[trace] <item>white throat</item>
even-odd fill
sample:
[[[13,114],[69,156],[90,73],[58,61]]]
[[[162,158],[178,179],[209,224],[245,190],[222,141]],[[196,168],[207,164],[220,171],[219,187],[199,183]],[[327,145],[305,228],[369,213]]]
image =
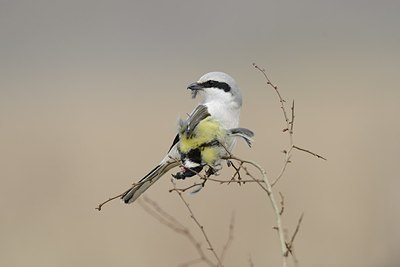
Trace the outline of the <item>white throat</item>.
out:
[[[241,106],[237,103],[232,101],[230,102],[225,102],[217,101],[213,100],[215,101],[211,101],[203,103],[203,105],[207,106],[208,110],[212,117],[219,121],[224,128],[226,129],[230,129],[239,127],[240,107]]]

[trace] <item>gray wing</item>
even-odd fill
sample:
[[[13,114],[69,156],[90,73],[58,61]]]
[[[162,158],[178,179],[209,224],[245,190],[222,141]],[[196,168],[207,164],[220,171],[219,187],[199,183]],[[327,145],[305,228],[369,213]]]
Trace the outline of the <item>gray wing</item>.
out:
[[[241,137],[245,140],[249,147],[251,147],[252,137],[254,136],[254,132],[246,128],[233,128],[228,131],[228,135],[236,137]]]
[[[208,108],[204,105],[200,105],[195,108],[195,109],[189,116],[185,121],[181,120],[180,119],[179,126],[179,130],[180,134],[181,134],[185,133],[188,137],[189,136],[193,133],[193,131],[200,122],[204,119],[212,115],[208,112]]]
[[[172,144],[169,149],[168,152],[169,153],[176,144],[180,141],[180,137],[179,134],[177,134],[174,139]]]

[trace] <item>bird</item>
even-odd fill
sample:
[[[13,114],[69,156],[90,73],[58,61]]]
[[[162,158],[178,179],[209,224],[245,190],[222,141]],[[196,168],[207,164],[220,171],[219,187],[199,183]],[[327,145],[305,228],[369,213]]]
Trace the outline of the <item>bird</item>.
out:
[[[219,72],[215,71],[204,74],[198,81],[190,84],[187,88],[191,93],[193,99],[201,94],[203,97],[203,101],[199,103],[185,120],[179,119],[177,133],[166,155],[157,166],[139,181],[121,195],[122,202],[129,204],[133,202],[162,176],[174,167],[181,166],[181,170],[172,176],[176,179],[183,179],[191,177],[202,171],[204,167],[207,167],[207,175],[217,175],[218,171],[222,169],[222,163],[229,155],[235,146],[237,137],[243,138],[250,147],[254,134],[251,130],[239,127],[240,114],[242,103],[242,96],[239,87],[233,78],[224,72]]]

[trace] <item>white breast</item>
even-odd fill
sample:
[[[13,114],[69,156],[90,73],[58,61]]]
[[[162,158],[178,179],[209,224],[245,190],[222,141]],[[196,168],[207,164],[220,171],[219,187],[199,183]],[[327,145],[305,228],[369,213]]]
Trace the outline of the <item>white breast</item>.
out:
[[[212,101],[212,102],[205,103],[203,104],[207,106],[209,112],[214,119],[218,120],[225,129],[230,129],[239,127],[240,113],[240,108],[237,104],[233,103],[229,104],[222,104],[219,102]]]

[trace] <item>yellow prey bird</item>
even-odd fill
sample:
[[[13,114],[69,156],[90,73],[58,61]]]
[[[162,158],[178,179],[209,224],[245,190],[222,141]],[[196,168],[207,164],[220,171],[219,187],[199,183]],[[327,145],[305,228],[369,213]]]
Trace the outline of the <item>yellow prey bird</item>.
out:
[[[167,172],[174,167],[181,165],[181,171],[173,175],[176,179],[183,179],[193,176],[201,171],[206,166],[208,166],[207,175],[216,174],[222,167],[221,163],[229,154],[233,149],[236,143],[236,137],[241,137],[250,145],[253,132],[244,128],[239,128],[240,109],[242,104],[242,97],[239,88],[233,78],[226,74],[221,72],[211,72],[202,76],[199,81],[188,86],[192,93],[192,97],[195,98],[199,92],[204,96],[204,101],[198,105],[186,120],[180,120],[178,127],[178,133],[173,142],[173,143],[164,159],[149,173],[144,178],[134,185],[123,194],[121,198],[126,203],[132,203],[156,181]]]

